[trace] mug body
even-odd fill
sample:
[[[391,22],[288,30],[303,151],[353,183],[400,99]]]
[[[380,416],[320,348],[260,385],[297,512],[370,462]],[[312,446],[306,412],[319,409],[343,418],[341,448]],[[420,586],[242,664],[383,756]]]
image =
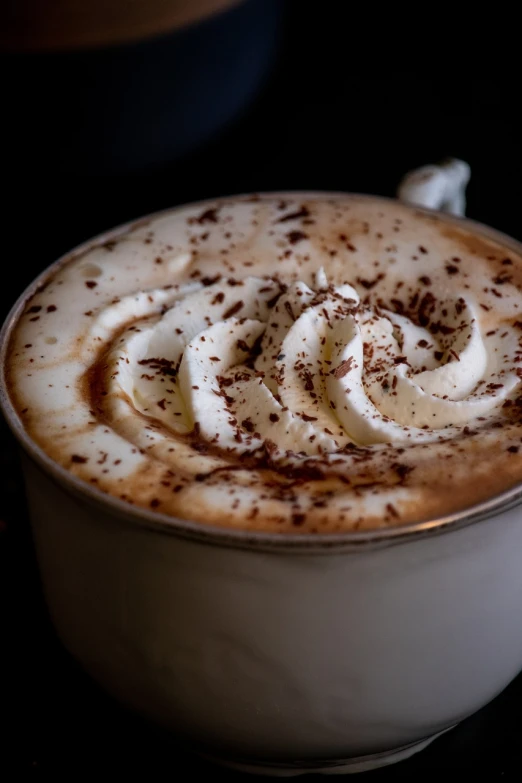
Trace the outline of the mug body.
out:
[[[54,624],[66,648],[101,685],[122,702],[175,732],[206,754],[232,764],[264,772],[357,771],[408,755],[482,706],[499,693],[522,668],[522,627],[518,621],[522,584],[519,554],[522,548],[522,517],[516,506],[484,521],[434,535],[419,534],[400,539],[355,545],[272,548],[225,545],[180,534],[175,527],[158,530],[118,514],[107,504],[80,496],[26,455],[23,461],[34,534],[46,598]]]

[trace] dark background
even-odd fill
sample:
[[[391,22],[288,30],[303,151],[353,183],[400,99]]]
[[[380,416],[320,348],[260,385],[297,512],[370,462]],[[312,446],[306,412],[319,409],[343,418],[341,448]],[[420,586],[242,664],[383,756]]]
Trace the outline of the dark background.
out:
[[[360,78],[375,71],[375,51],[353,45],[362,34],[339,15],[339,2],[249,0],[238,10],[171,36],[110,50],[53,55],[3,54],[0,61],[5,81],[2,127],[5,253],[1,261],[0,318],[35,275],[64,252],[98,232],[153,211],[188,201],[238,192],[291,189],[356,191],[392,196],[403,173],[414,167],[450,155],[468,160],[473,171],[468,193],[468,215],[522,239],[520,183],[522,172],[522,140],[512,110],[512,87],[501,78],[424,78],[416,68],[400,69],[390,57],[374,78]],[[0,721],[6,724],[1,736],[0,771],[10,781],[24,776],[75,779],[85,772],[153,775],[184,779],[199,772],[217,780],[235,780],[241,777],[192,759],[169,738],[118,707],[79,671],[58,643],[43,605],[14,445],[5,425],[0,422],[0,599],[2,612]],[[521,780],[522,678],[518,679],[493,703],[407,763],[363,776],[364,780],[420,779],[430,772],[484,773],[488,780]]]

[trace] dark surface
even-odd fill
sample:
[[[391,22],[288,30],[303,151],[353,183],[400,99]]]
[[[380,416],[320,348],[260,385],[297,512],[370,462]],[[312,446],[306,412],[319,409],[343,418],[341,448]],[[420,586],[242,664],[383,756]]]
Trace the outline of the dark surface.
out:
[[[60,173],[40,150],[39,166],[28,165],[27,143],[38,140],[38,116],[29,135],[14,111],[7,111],[10,145],[4,148],[4,188],[10,202],[4,215],[7,246],[0,289],[1,317],[25,285],[57,256],[96,233],[149,212],[187,201],[236,192],[285,189],[319,189],[346,190],[392,195],[400,176],[409,168],[450,155],[466,158],[472,166],[468,215],[522,239],[518,185],[522,178],[522,145],[513,114],[504,109],[510,92],[500,79],[443,81],[415,78],[415,74],[387,69],[381,79],[359,79],[355,52],[340,44],[345,31],[332,14],[335,3],[311,4],[322,9],[322,15],[307,10],[308,4],[288,3],[282,41],[272,73],[240,117],[189,156],[136,173],[131,171],[80,178]],[[1,522],[0,531],[0,600],[2,615],[0,720],[5,719],[0,756],[0,774],[5,771],[4,780],[19,780],[25,771],[52,779],[76,779],[83,772],[154,775],[182,779],[201,771],[209,779],[240,779],[235,775],[195,760],[169,738],[118,707],[81,673],[59,645],[45,612],[24,504],[22,483],[12,439],[3,423],[0,427]],[[430,772],[484,774],[488,780],[520,780],[522,775],[522,680],[521,676],[497,700],[415,758],[389,769],[366,774],[365,780],[423,779]],[[11,97],[20,85],[15,68],[11,75]],[[136,142],[123,130],[122,145]],[[25,79],[26,100],[31,101],[30,86]]]
[[[170,159],[178,159],[201,146],[235,118],[259,87],[272,61],[278,37],[281,4],[276,0],[246,0],[225,13],[214,15],[202,22],[153,39],[96,50],[18,53],[6,53],[0,61],[1,71],[15,76],[6,81],[6,96],[10,119],[4,128],[8,147],[23,150],[24,166],[31,168],[33,179],[47,170],[79,175],[145,171]]]

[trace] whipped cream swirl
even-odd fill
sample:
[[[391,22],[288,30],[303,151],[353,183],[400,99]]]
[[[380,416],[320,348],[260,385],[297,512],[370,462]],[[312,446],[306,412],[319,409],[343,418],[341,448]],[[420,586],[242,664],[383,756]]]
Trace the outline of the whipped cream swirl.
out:
[[[371,307],[351,284],[330,286],[322,268],[316,275],[314,290],[301,281],[284,286],[276,280],[250,276],[242,280],[220,279],[206,286],[194,282],[172,294],[161,290],[142,298],[140,320],[124,332],[109,353],[106,369],[108,376],[106,406],[116,421],[125,407],[157,420],[177,435],[192,434],[229,454],[246,455],[267,448],[272,458],[321,456],[328,458],[355,445],[417,443],[455,438],[471,420],[486,416],[502,405],[520,381],[510,358],[511,351],[502,354],[489,347],[487,335],[482,334],[474,302],[464,297],[437,299],[430,291],[418,296],[408,308],[379,301]],[[164,308],[158,316],[158,303]]]

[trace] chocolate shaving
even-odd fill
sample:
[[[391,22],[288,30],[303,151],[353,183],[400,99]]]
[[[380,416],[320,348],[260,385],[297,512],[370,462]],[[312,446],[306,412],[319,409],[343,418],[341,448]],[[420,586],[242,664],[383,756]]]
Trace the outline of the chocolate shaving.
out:
[[[206,287],[210,286],[220,281],[222,277],[222,274],[218,274],[212,277],[203,277],[201,280],[202,285]]]
[[[203,212],[196,218],[196,222],[202,225],[206,223],[217,223],[218,221],[217,213],[219,208],[215,207],[213,208],[209,208]]]
[[[308,238],[308,236],[304,231],[295,230],[290,232],[286,234],[289,243],[293,245],[299,242]]]
[[[426,327],[430,322],[430,317],[435,307],[436,300],[433,294],[428,291],[424,295],[419,305],[418,316],[419,326]]]
[[[233,316],[241,310],[244,305],[244,301],[240,300],[227,309],[223,315],[223,319],[227,319]]]
[[[344,377],[351,369],[353,362],[353,357],[349,357],[347,360],[343,360],[338,366],[338,367],[331,371],[331,373],[335,378],[340,379]]]
[[[380,273],[374,280],[370,280],[359,278],[356,279],[357,283],[367,290],[371,290],[374,287],[385,277],[385,273]]]
[[[168,377],[176,377],[179,369],[177,366],[174,366],[174,361],[163,358],[150,357],[152,358],[145,359],[138,361],[138,364],[144,366],[148,366],[152,369],[157,371],[161,375]]]
[[[253,433],[255,429],[255,427],[253,423],[250,418],[246,418],[248,419],[244,419],[241,423],[242,427],[249,433]]]
[[[307,207],[303,205],[299,210],[288,214],[280,218],[276,223],[282,223],[293,220],[310,217],[310,213]]]
[[[402,483],[407,476],[413,471],[414,467],[404,464],[400,463],[396,463],[392,465],[392,467],[398,475],[401,483]]]
[[[313,391],[314,389],[313,377],[310,371],[306,369],[302,371],[302,375],[305,382],[304,386],[305,390],[309,391]]]

